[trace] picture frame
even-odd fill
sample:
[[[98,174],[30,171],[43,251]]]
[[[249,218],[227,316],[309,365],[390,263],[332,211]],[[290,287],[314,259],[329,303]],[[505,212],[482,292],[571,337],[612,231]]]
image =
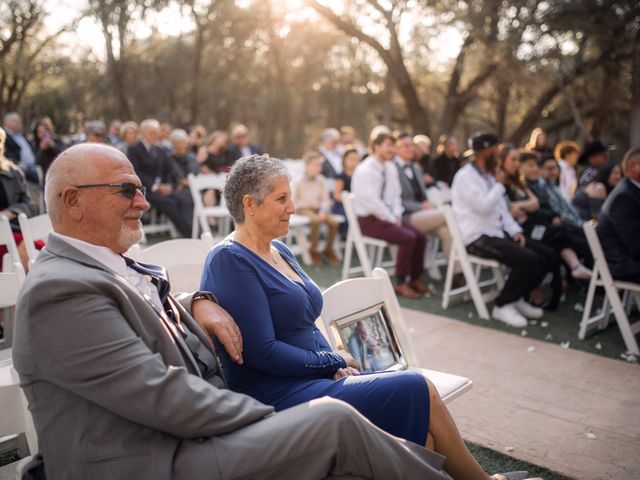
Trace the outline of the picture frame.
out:
[[[399,370],[407,368],[408,364],[394,327],[382,303],[332,321],[332,326],[343,348],[351,354],[361,366],[361,371],[366,372],[393,370]]]

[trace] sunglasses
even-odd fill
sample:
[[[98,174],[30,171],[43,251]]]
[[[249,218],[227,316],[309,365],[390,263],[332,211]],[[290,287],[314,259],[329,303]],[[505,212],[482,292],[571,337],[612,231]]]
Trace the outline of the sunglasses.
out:
[[[117,193],[121,195],[127,199],[132,200],[135,196],[138,190],[144,197],[146,194],[146,187],[143,185],[137,185],[133,183],[125,182],[121,183],[112,183],[96,184],[76,185],[75,188],[82,189],[86,188],[103,187],[119,187],[120,189]]]

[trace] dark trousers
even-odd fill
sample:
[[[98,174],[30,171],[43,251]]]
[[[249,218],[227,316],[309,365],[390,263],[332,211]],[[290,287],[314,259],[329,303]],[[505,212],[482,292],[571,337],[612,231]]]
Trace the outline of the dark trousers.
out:
[[[189,189],[184,189],[167,196],[152,192],[148,192],[146,197],[150,204],[160,212],[166,215],[174,225],[182,237],[188,238],[192,236],[193,201]]]
[[[404,282],[408,276],[412,280],[420,278],[424,270],[424,255],[426,243],[426,238],[424,234],[410,225],[407,221],[403,221],[402,225],[397,225],[393,223],[381,220],[374,216],[370,215],[365,217],[358,217],[360,228],[363,234],[371,237],[384,240],[392,244],[398,245],[398,251],[396,261],[396,276]]]
[[[526,299],[529,293],[540,284],[548,272],[552,272],[558,268],[559,262],[557,255],[552,248],[527,238],[525,247],[521,247],[518,243],[508,238],[491,237],[484,235],[466,247],[468,252],[480,257],[493,259],[510,267],[511,271],[502,290],[494,302],[499,307],[516,301],[522,298]]]

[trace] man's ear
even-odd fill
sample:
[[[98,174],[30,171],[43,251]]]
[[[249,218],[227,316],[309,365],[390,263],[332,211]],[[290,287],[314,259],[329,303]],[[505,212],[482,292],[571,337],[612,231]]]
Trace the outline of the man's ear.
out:
[[[68,212],[69,217],[74,220],[77,221],[81,220],[83,215],[82,208],[82,203],[80,199],[80,192],[77,188],[71,187],[67,187],[60,194],[63,207],[64,211]]]

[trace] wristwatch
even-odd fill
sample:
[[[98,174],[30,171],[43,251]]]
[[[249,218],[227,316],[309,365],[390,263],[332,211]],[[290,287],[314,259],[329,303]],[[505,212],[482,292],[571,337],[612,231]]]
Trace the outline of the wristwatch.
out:
[[[205,291],[199,291],[193,294],[192,303],[191,301],[192,305],[195,301],[204,299],[209,300],[216,304],[220,304],[219,303],[217,299],[211,292]]]

